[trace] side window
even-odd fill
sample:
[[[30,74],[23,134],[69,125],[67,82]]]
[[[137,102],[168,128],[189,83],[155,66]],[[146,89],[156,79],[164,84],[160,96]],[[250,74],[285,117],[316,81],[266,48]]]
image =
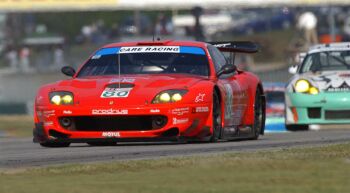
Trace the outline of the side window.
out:
[[[222,66],[223,66],[227,63],[226,59],[222,53],[215,47],[211,45],[208,45],[208,50],[211,57],[213,61],[215,68],[216,72],[220,70]]]

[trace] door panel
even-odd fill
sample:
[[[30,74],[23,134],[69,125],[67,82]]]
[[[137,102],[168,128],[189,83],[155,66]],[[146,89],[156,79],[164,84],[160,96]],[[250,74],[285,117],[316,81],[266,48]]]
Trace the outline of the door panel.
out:
[[[240,125],[247,106],[247,87],[243,86],[237,78],[236,76],[240,76],[238,75],[234,75],[232,76],[224,79],[220,79],[219,81],[219,85],[221,85],[223,92],[224,90],[225,95],[224,100],[224,121],[225,119],[224,126],[230,127],[228,126],[235,126]]]

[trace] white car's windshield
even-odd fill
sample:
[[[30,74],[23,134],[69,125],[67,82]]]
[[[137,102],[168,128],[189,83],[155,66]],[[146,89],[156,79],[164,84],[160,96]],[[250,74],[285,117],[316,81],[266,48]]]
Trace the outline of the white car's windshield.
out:
[[[342,51],[331,51],[314,53],[310,54],[305,58],[300,70],[300,73],[304,73],[310,71],[314,72],[321,71],[329,71],[346,70],[350,70],[350,51],[346,50]]]
[[[204,50],[198,47],[174,46],[141,46],[139,47],[124,47],[104,48],[96,52],[87,62],[79,72],[78,77],[91,76],[110,75],[119,74],[166,74],[181,73],[205,76],[209,76],[209,65],[207,57]]]

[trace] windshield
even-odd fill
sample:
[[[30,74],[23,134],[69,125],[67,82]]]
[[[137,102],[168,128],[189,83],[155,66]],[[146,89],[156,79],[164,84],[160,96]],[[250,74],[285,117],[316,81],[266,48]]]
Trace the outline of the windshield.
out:
[[[346,70],[350,69],[350,51],[346,50],[342,51],[331,51],[315,53],[309,54],[305,59],[302,65],[300,72],[303,73],[310,71],[314,72],[321,71],[331,71]]]
[[[209,76],[209,67],[208,60],[203,49],[197,47],[175,46],[143,46],[139,47],[126,47],[104,48],[96,52],[96,54],[89,59],[79,72],[78,77],[90,76],[113,75],[122,74],[168,74],[181,73],[205,76]]]

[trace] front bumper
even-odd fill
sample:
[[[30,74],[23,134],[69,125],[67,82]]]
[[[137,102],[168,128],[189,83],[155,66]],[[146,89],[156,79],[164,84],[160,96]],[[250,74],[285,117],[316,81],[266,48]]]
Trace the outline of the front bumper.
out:
[[[131,141],[146,140],[157,141],[162,139],[169,140],[178,139],[179,137],[198,138],[205,138],[211,134],[212,112],[210,103],[202,103],[198,104],[184,104],[180,106],[172,104],[164,105],[152,105],[141,107],[118,108],[112,107],[92,107],[64,106],[37,106],[36,109],[37,122],[33,131],[34,141],[40,143],[49,141],[72,142],[107,141]],[[104,118],[106,120],[118,118],[123,118],[134,117],[128,122],[112,121],[110,127],[106,128],[109,124],[97,123],[93,121],[87,121],[87,124],[80,123],[81,126],[72,128],[63,126],[61,122],[62,118],[69,118],[76,121],[79,117],[84,117],[84,120],[88,120],[89,117],[93,120]],[[144,116],[160,117],[158,116],[166,117],[167,123],[158,128],[149,128],[145,129],[142,125],[147,123],[132,124],[131,121],[143,121],[136,117],[146,117]],[[143,127],[137,128],[127,128],[124,124],[133,125],[141,125]]]
[[[286,125],[295,124],[346,124],[350,123],[350,93],[346,92],[340,92],[328,93],[324,92],[316,95],[312,95],[299,93],[286,93]]]

